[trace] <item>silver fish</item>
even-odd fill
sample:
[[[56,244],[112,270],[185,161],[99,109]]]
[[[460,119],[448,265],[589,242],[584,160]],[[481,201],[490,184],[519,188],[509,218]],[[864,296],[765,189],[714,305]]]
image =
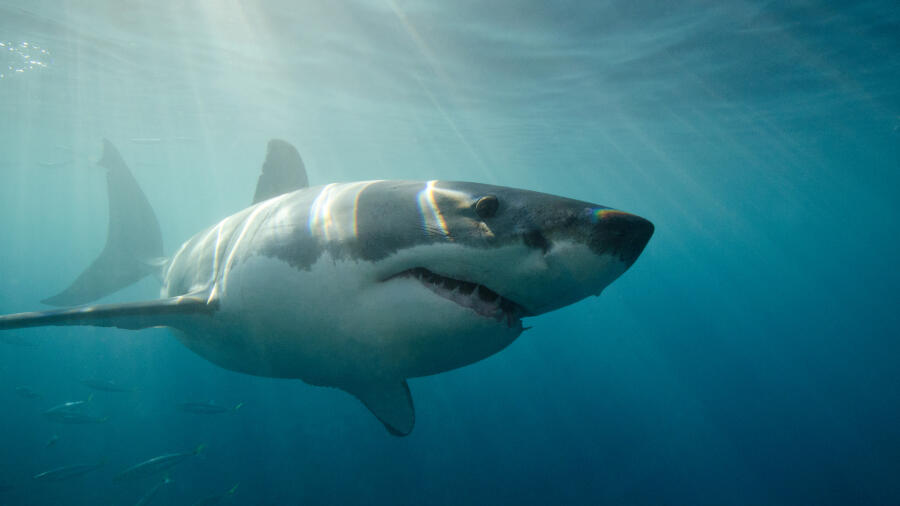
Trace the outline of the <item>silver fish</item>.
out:
[[[16,386],[15,390],[17,394],[24,398],[33,399],[37,399],[42,397],[41,395],[30,388],[25,386]]]
[[[212,495],[199,500],[192,505],[194,506],[210,506],[218,504],[224,500],[233,496],[239,485],[240,484],[235,484],[233,487],[223,494]]]
[[[168,454],[158,456],[137,464],[121,472],[114,477],[114,481],[122,481],[150,476],[158,474],[180,463],[190,457],[199,455],[206,446],[201,444],[195,450],[191,452]]]
[[[158,483],[153,487],[143,496],[135,503],[135,506],[145,506],[149,504],[156,496],[159,492],[163,486],[168,484],[172,481],[170,479],[167,475],[162,481]]]
[[[79,409],[90,402],[93,398],[93,393],[87,399],[83,400],[66,402],[53,407],[45,411],[44,414],[47,415],[52,413],[63,412],[68,412],[77,409]]]
[[[217,404],[212,401],[205,402],[187,402],[178,404],[178,409],[185,412],[197,414],[217,414],[236,411],[242,407],[244,403],[239,403],[231,407]]]
[[[74,163],[75,159],[64,159],[66,160],[44,161],[39,161],[38,164],[43,167],[50,168],[57,168],[66,166]]]
[[[112,392],[132,392],[136,389],[123,386],[112,380],[92,379],[86,379],[79,381],[84,385],[92,389],[101,391]]]
[[[108,422],[109,417],[97,416],[75,411],[58,410],[60,411],[46,412],[43,414],[47,419],[53,422],[65,424],[96,424]]]
[[[66,480],[80,476],[96,470],[104,466],[106,462],[105,460],[98,463],[66,466],[57,468],[40,473],[33,476],[34,480],[42,481],[53,482]]]

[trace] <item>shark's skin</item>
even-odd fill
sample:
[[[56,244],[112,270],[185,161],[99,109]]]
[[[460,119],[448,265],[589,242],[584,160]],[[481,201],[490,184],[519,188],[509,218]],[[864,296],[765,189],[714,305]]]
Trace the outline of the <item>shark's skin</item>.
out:
[[[196,320],[182,327],[179,338],[190,348],[221,366],[255,375],[300,378],[312,384],[338,386],[381,376],[399,379],[438,373],[474,362],[504,348],[522,332],[521,322],[486,317],[433,292],[416,279],[393,276],[418,266],[445,277],[480,284],[525,308],[523,315],[535,316],[598,293],[629,266],[649,235],[648,221],[613,211],[612,221],[635,221],[640,237],[623,258],[616,252],[592,251],[587,242],[600,206],[521,190],[469,183],[372,181],[304,189],[263,202],[229,217],[186,242],[173,257],[165,275],[162,297],[201,293],[220,304],[212,318]],[[481,220],[473,210],[474,203],[484,195],[497,195],[500,208],[492,219]],[[542,235],[541,244],[527,245],[525,235]]]
[[[586,203],[528,191],[470,183],[440,182],[370,181],[304,189],[267,200],[230,217],[183,244],[166,271],[163,298],[199,292],[220,304],[211,318],[196,319],[175,332],[187,347],[225,368],[256,375],[303,379],[309,384],[338,387],[364,398],[369,385],[398,385],[406,378],[435,374],[476,362],[506,347],[523,332],[520,316],[535,316],[599,293],[633,263],[652,233],[652,224],[638,217]],[[440,276],[482,285],[516,304],[513,318],[486,316],[439,294],[414,277],[396,275],[420,267]],[[497,213],[482,220],[475,211],[475,203],[484,196],[497,197]],[[395,426],[401,433],[412,428]]]
[[[523,332],[522,319],[557,309],[599,293],[633,264],[654,231],[651,223],[643,218],[594,204],[536,192],[474,183],[435,181],[368,181],[304,188],[264,200],[229,217],[185,242],[163,268],[162,306],[155,322],[172,327],[178,339],[197,354],[227,369],[260,376],[298,378],[310,384],[340,388],[357,396],[394,434],[405,435],[413,429],[414,412],[405,379],[439,373],[479,361],[506,347]],[[13,316],[7,328],[44,324],[82,324],[143,328],[154,323],[132,316],[117,317],[102,307]],[[148,302],[127,306],[141,314]]]

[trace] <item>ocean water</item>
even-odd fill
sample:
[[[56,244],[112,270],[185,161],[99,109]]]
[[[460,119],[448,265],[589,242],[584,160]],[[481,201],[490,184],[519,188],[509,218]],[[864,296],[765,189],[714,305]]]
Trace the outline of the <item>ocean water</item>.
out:
[[[159,217],[167,255],[196,232],[249,205],[269,138],[284,138],[299,147],[312,184],[371,179],[467,180],[543,191],[632,211],[653,221],[657,231],[637,263],[600,296],[527,321],[534,326],[507,349],[474,365],[409,382],[417,410],[416,428],[408,438],[391,437],[357,400],[337,390],[228,372],[191,353],[162,328],[139,331],[78,327],[41,328],[0,333],[0,505],[136,504],[160,478],[117,483],[111,478],[130,465],[161,454],[206,448],[173,469],[152,504],[188,504],[239,487],[220,504],[588,504],[783,505],[900,504],[900,268],[900,7],[894,2],[738,2],[346,1],[69,2],[41,0],[0,4],[0,314],[45,309],[40,300],[63,289],[96,257],[106,240],[107,202],[104,171],[95,164],[103,137],[117,144]],[[54,425],[41,411],[94,394],[89,406],[106,424]],[[31,477],[56,466],[102,462],[100,470],[51,484]],[[145,300],[158,296],[158,283],[150,277],[101,301]],[[211,400],[240,410],[207,416],[183,413],[178,402]],[[133,392],[94,392],[80,382],[89,378],[112,379]]]

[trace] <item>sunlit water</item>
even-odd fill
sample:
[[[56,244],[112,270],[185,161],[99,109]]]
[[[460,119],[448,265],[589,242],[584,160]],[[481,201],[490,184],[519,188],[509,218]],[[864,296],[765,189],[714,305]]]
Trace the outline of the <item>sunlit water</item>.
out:
[[[461,370],[411,381],[418,426],[408,438],[392,438],[359,402],[345,394],[292,381],[249,377],[220,369],[187,351],[163,329],[134,332],[87,328],[51,328],[3,333],[0,349],[0,504],[135,504],[157,481],[113,482],[112,476],[145,458],[207,446],[203,454],[174,467],[155,504],[186,504],[239,487],[225,504],[896,504],[900,499],[900,325],[897,308],[900,159],[900,11],[894,1],[858,2],[847,8],[814,2],[795,7],[735,2],[394,2],[20,2],[0,10],[0,314],[41,309],[40,300],[61,290],[92,261],[104,244],[107,204],[103,170],[95,165],[102,137],[116,142],[159,216],[168,254],[196,231],[250,204],[268,138],[281,137],[298,145],[313,184],[376,178],[469,180],[546,191],[629,210],[653,220],[657,232],[634,267],[598,297],[529,321],[533,329],[500,354]],[[57,425],[40,415],[51,406],[90,395],[80,379],[109,378],[136,391],[94,393],[90,408],[110,421],[95,425]],[[58,466],[106,461],[101,469],[62,483],[40,483],[31,476]],[[244,404],[239,411],[207,416],[179,412],[177,403],[212,399],[223,405]],[[142,300],[158,295],[158,283],[150,278],[104,301]]]

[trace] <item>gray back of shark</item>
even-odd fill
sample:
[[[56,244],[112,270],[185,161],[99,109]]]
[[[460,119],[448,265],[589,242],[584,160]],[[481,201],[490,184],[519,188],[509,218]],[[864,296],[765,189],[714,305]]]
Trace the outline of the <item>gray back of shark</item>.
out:
[[[395,435],[407,435],[414,426],[414,410],[406,379],[439,373],[476,362],[506,347],[523,332],[522,318],[540,315],[599,293],[634,263],[653,233],[653,225],[643,218],[599,205],[531,191],[475,183],[435,181],[369,181],[306,187],[307,177],[298,153],[287,142],[272,140],[253,204],[192,237],[166,262],[159,262],[161,247],[154,239],[126,248],[108,243],[100,257],[72,286],[48,302],[70,303],[109,294],[127,280],[135,281],[159,266],[163,281],[161,300],[89,306],[0,317],[0,330],[43,325],[93,325],[134,329],[167,325],[187,347],[222,367],[255,375],[303,379],[306,383],[340,388],[358,397]],[[108,178],[110,195],[125,191],[130,199],[111,199],[110,216],[130,230],[146,229],[154,238],[159,230],[148,203],[113,146],[106,141],[102,164],[120,176]],[[117,283],[100,280],[108,267],[115,267]]]

